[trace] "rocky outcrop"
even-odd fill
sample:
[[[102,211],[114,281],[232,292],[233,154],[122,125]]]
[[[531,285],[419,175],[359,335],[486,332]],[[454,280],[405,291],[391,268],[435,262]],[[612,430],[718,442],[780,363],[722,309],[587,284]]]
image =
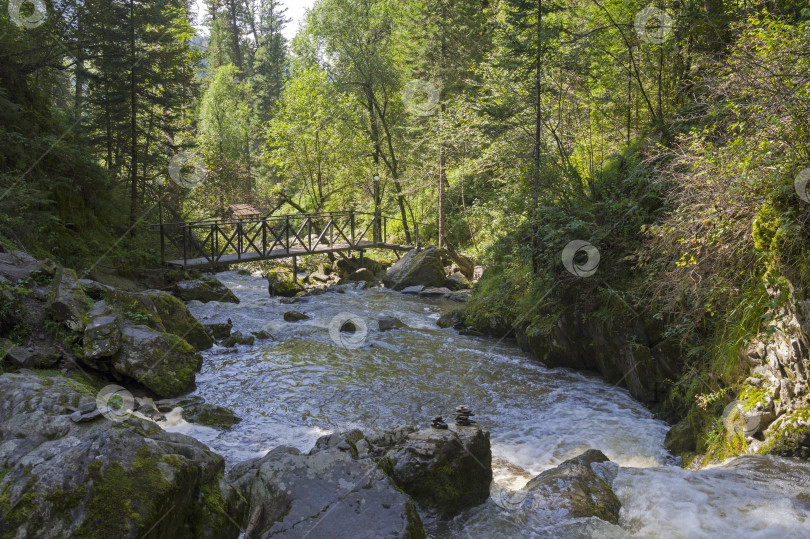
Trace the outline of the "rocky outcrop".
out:
[[[777,321],[769,334],[762,334],[743,350],[742,359],[748,364],[749,372],[733,403],[728,406],[724,415],[727,438],[743,438],[747,452],[773,453],[782,456],[810,459],[810,358],[808,354],[810,348],[806,331],[810,329],[810,302],[788,301],[771,312],[771,320]],[[770,297],[778,298],[781,291],[769,288]],[[795,297],[792,289],[790,297]]]
[[[614,524],[618,524],[621,504],[607,480],[613,481],[611,468],[599,465],[611,462],[602,452],[592,449],[572,459],[567,460],[555,468],[546,471],[533,478],[524,488],[526,495],[520,504],[521,508],[531,510],[539,508],[548,516],[552,524],[567,518],[579,518],[596,517]]]
[[[383,278],[383,282],[387,288],[399,291],[411,286],[421,285],[427,287],[443,287],[446,278],[442,261],[442,251],[430,245],[420,251],[415,249],[409,251],[388,270]]]
[[[442,518],[452,518],[464,510],[482,503],[488,498],[492,479],[491,454],[489,433],[476,426],[460,427],[453,425],[450,429],[442,430],[432,428],[420,430],[410,424],[366,436],[359,430],[335,433],[319,439],[313,451],[338,450],[349,452],[358,458],[374,460],[394,482],[397,486],[407,493],[424,509]]]
[[[414,503],[408,496],[396,488],[371,459],[355,459],[350,452],[335,448],[315,449],[306,456],[296,449],[282,446],[271,450],[265,457],[236,464],[227,476],[249,502],[248,518],[244,522],[247,537],[283,537],[342,538],[368,537],[423,538],[425,533]]]
[[[176,537],[237,538],[240,531],[233,521],[242,521],[246,506],[238,493],[224,481],[224,460],[196,440],[182,435],[165,432],[152,422],[134,417],[116,423],[88,410],[94,406],[94,391],[69,379],[57,376],[49,377],[30,374],[8,374],[0,376],[0,532],[3,537],[34,537],[50,538],[73,537]],[[70,418],[80,411],[78,423]]]
[[[198,279],[178,282],[173,287],[172,292],[183,301],[189,301],[196,300],[205,303],[212,301],[235,303],[239,303],[240,301],[231,290],[224,285],[217,279],[213,277],[206,277]]]
[[[196,375],[202,365],[202,357],[184,340],[172,334],[162,333],[143,325],[123,325],[121,350],[112,358],[111,363],[113,376],[119,377],[124,376],[140,383],[161,397],[174,397],[193,389]]]

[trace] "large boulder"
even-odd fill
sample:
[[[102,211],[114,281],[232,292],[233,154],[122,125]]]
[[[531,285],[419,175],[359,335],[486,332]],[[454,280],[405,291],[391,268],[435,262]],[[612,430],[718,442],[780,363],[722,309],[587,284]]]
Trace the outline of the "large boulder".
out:
[[[152,290],[142,293],[150,299],[166,331],[182,338],[198,350],[205,350],[213,347],[213,341],[201,323],[192,315],[181,301],[167,292]]]
[[[402,440],[396,440],[380,462],[381,466],[401,489],[413,497],[420,505],[444,518],[451,518],[468,508],[481,504],[487,500],[493,476],[492,471],[489,433],[476,426],[460,427],[453,425],[450,429],[444,430],[430,428],[410,433]],[[368,442],[373,446],[382,445],[380,438],[371,438]]]
[[[386,287],[399,291],[411,286],[442,287],[446,279],[441,258],[442,251],[435,247],[429,246],[420,251],[414,249],[409,251],[388,270],[383,278],[383,282]]]
[[[184,340],[172,334],[160,332],[143,325],[125,325],[122,329],[122,348],[112,359],[112,367],[115,374],[132,379],[142,384],[159,396],[164,397],[175,397],[194,388],[195,376],[202,366],[202,358],[198,352]]]
[[[264,457],[236,464],[227,476],[249,502],[249,519],[243,523],[247,527],[245,537],[271,537],[350,538],[422,538],[426,535],[414,503],[407,495],[396,488],[371,459],[355,459],[350,451],[333,448],[322,450],[317,448],[307,455],[302,454],[296,449],[282,446],[272,450]]]
[[[183,301],[189,301],[196,300],[205,303],[212,301],[220,302],[239,303],[240,301],[235,294],[217,279],[213,277],[204,277],[199,279],[183,281],[176,283],[171,291]]]
[[[213,345],[213,341],[203,326],[188,310],[184,303],[165,291],[149,290],[142,292],[135,292],[116,290],[111,290],[105,294],[105,301],[114,307],[120,318],[128,320],[137,324],[144,324],[157,331],[171,333],[185,340],[198,350],[210,349]]]
[[[73,269],[59,267],[56,271],[46,305],[46,310],[51,318],[63,324],[72,331],[83,331],[88,321],[87,316],[94,303],[85,295],[79,282],[78,277]]]
[[[522,503],[524,509],[543,508],[543,513],[556,521],[566,518],[579,518],[596,517],[614,524],[618,524],[621,504],[607,480],[612,480],[609,467],[598,467],[611,461],[600,451],[592,449],[553,468],[540,474],[527,483],[523,490],[528,494]]]
[[[232,521],[242,521],[246,505],[237,492],[224,481],[224,460],[197,441],[184,435],[165,432],[152,422],[134,417],[116,423],[95,412],[81,412],[95,407],[95,391],[65,377],[28,374],[5,374],[0,379],[0,536],[53,538],[72,537],[116,537],[237,538],[241,530]],[[79,422],[70,419],[79,412]]]

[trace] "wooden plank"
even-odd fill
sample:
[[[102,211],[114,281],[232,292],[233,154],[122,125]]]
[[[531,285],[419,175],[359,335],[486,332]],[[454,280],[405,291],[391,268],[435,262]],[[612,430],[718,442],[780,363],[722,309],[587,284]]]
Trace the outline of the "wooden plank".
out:
[[[306,247],[294,246],[288,251],[283,248],[276,249],[263,253],[254,252],[244,253],[240,257],[236,254],[223,255],[214,263],[205,257],[186,260],[185,266],[200,266],[226,264],[237,264],[243,262],[248,262],[286,258],[313,254],[328,253],[373,248],[406,251],[413,250],[413,246],[385,243],[375,243],[371,241],[361,241],[353,247],[347,243],[336,243],[331,246],[316,247],[310,252]],[[167,261],[168,265],[184,266],[184,260],[177,260]]]

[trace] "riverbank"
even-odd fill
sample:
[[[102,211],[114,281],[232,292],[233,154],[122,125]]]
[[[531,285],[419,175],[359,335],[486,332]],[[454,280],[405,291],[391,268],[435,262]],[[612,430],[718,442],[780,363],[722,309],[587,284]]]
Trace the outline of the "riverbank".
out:
[[[122,536],[152,535],[234,537],[242,530],[287,529],[282,514],[306,514],[324,492],[352,497],[358,477],[374,476],[369,486],[392,498],[389,507],[357,515],[348,503],[327,510],[336,520],[325,527],[313,520],[313,536],[333,536],[336,529],[352,530],[367,517],[401,537],[420,537],[422,522],[429,537],[461,537],[473,530],[482,536],[544,536],[551,525],[553,536],[619,536],[678,530],[683,511],[672,507],[710,485],[716,491],[687,511],[694,530],[740,533],[753,529],[787,532],[805,514],[784,496],[749,479],[752,473],[776,488],[794,488],[792,476],[806,472],[779,460],[732,461],[717,471],[683,472],[663,445],[668,425],[658,420],[625,390],[586,373],[543,366],[511,342],[466,335],[436,325],[439,318],[461,304],[442,295],[418,296],[352,281],[303,298],[270,296],[267,278],[236,270],[200,280],[193,298],[178,306],[156,293],[112,291],[83,282],[91,310],[106,297],[128,300],[122,312],[111,299],[112,314],[128,323],[164,324],[159,305],[174,304],[173,319],[209,330],[225,326],[231,335],[255,336],[251,341],[226,343],[224,333],[199,346],[200,365],[191,394],[162,399],[146,386],[127,378],[127,390],[134,392],[134,410],[111,420],[95,400],[107,374],[77,378],[77,373],[22,369],[3,375],[3,441],[15,447],[5,456],[0,503],[9,523],[36,522],[60,535],[74,535],[94,529],[78,515],[89,515]],[[395,471],[402,455],[423,454],[426,441],[443,432],[428,428],[431,418],[439,414],[452,424],[452,410],[461,403],[471,406],[491,453],[492,484],[485,477],[488,495],[454,509],[454,520],[439,517],[435,499],[425,498],[419,485],[437,484],[435,479]],[[752,504],[755,497],[771,500],[783,523],[729,513],[728,504]],[[295,470],[330,470],[324,484],[293,481],[300,487],[286,498],[274,498],[271,492],[297,477]],[[47,266],[24,297],[47,306],[59,268],[46,283]],[[413,424],[415,451],[384,449],[401,435],[379,435],[405,424]],[[546,481],[557,473],[590,492],[588,499],[569,498]],[[575,460],[590,448],[600,450],[609,461],[580,464]],[[132,510],[112,512],[113,520],[98,516],[121,501]],[[395,493],[389,482],[397,477],[407,491],[411,499]],[[648,488],[668,492],[650,507]],[[69,497],[62,483],[68,480],[82,487]],[[172,525],[168,525],[160,508],[173,507]],[[478,467],[489,458],[479,455],[466,466]],[[113,502],[106,500],[105,487],[119,493]],[[69,348],[85,350],[85,335]],[[292,322],[284,316],[293,310],[303,317]],[[58,475],[49,459],[58,451]],[[186,296],[192,285],[183,285],[175,293]],[[362,462],[364,457],[377,459],[373,469]],[[163,476],[146,474],[147,469],[161,469]],[[72,317],[59,322],[68,332]],[[135,453],[116,449],[123,442]],[[152,298],[146,306],[133,299]]]

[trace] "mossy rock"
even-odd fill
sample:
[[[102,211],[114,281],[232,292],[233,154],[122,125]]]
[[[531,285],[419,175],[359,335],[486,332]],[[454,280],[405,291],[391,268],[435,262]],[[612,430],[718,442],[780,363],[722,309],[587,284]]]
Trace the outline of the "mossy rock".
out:
[[[292,273],[286,271],[281,269],[274,269],[265,275],[268,281],[268,291],[271,297],[293,297],[304,289],[293,280]]]
[[[408,435],[404,442],[396,446],[385,454],[388,461],[384,466],[386,472],[400,488],[411,496],[418,504],[446,519],[452,518],[464,510],[487,501],[492,478],[491,455],[489,433],[477,427],[455,427],[451,430],[426,429]]]
[[[300,312],[294,311],[288,311],[284,313],[283,317],[286,322],[294,322],[306,320],[310,319],[310,316]]]
[[[213,345],[213,341],[199,321],[192,316],[182,301],[168,293],[159,291],[149,291],[145,293],[151,298],[166,331],[184,339],[198,350],[210,349]]]
[[[221,406],[204,403],[184,407],[182,411],[182,416],[186,421],[206,426],[229,428],[241,420],[232,410]]]
[[[244,335],[240,332],[234,332],[222,341],[222,346],[230,348],[239,345],[253,345],[255,341],[255,337],[251,335]]]
[[[196,350],[184,340],[172,334],[159,332],[145,326],[127,326],[122,329],[122,348],[113,358],[111,365],[117,374],[130,378],[142,384],[161,397],[176,397],[194,388],[195,376],[202,366],[202,358]]]
[[[178,297],[185,302],[196,300],[205,303],[213,301],[222,302],[239,303],[240,301],[233,292],[217,279],[214,277],[203,277],[203,278],[187,281],[182,281],[175,284],[172,291]]]
[[[0,376],[0,420],[4,427],[0,433],[0,444],[7,448],[0,476],[0,537],[75,537],[104,539],[114,537],[237,538],[241,530],[232,521],[241,522],[246,518],[244,498],[224,482],[224,460],[190,437],[164,431],[151,422],[135,417],[116,422],[101,418],[88,423],[74,424],[65,412],[94,402],[95,390],[90,395],[76,389],[77,383],[57,375],[16,374]],[[53,444],[58,444],[59,452],[53,453]]]

